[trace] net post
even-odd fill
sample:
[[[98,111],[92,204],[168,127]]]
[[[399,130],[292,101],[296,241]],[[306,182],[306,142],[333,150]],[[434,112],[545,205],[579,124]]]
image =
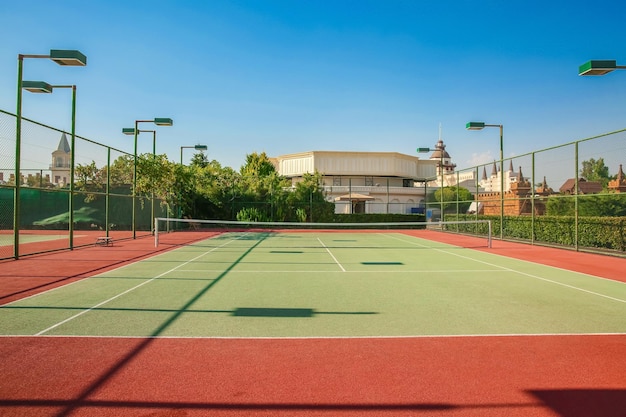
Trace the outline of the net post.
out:
[[[488,248],[492,248],[492,224],[491,220],[488,220]]]
[[[154,243],[156,249],[158,246],[159,241],[158,238],[159,233],[158,226],[158,222],[159,218],[155,217],[154,220],[154,228],[155,232],[154,234],[155,238],[155,242]]]

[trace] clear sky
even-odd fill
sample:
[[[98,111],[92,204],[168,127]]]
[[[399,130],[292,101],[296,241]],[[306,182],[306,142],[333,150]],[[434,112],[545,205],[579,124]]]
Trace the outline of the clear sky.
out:
[[[626,2],[619,0],[601,2],[513,0],[492,1],[352,0],[62,0],[0,1],[0,108],[15,113],[17,54],[47,54],[50,49],[78,49],[88,57],[88,67],[61,67],[47,60],[25,60],[24,79],[78,85],[77,134],[132,153],[132,138],[121,134],[122,127],[133,127],[134,120],[171,117],[175,126],[158,128],[157,151],[179,162],[181,146],[207,144],[209,158],[239,170],[248,153],[264,151],[270,156],[315,150],[386,151],[416,155],[415,148],[435,146],[441,122],[444,143],[459,169],[496,159],[499,154],[498,130],[465,131],[468,120],[504,125],[504,157],[521,154],[626,127],[626,71],[617,71],[602,77],[579,77],[578,66],[591,59],[616,59],[619,65],[626,65]],[[57,92],[50,96],[24,94],[23,116],[63,129],[70,130],[69,93]],[[138,152],[151,152],[151,139],[141,136]],[[194,151],[185,150],[185,161]]]

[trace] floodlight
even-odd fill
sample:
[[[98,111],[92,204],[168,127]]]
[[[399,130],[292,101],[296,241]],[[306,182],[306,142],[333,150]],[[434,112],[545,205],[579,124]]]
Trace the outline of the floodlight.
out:
[[[579,67],[579,75],[584,76],[593,76],[604,75],[615,70],[617,67],[615,60],[591,60],[580,66]]]
[[[172,126],[173,124],[173,120],[170,118],[155,118],[154,121],[155,124],[159,126]]]
[[[60,65],[65,66],[87,66],[87,60],[86,56],[79,51],[75,50],[50,50],[50,59]]]
[[[466,125],[466,129],[469,130],[481,130],[485,127],[485,123],[483,122],[468,122]]]
[[[37,93],[53,93],[53,86],[45,82],[41,81],[22,81],[22,88],[30,92]]]

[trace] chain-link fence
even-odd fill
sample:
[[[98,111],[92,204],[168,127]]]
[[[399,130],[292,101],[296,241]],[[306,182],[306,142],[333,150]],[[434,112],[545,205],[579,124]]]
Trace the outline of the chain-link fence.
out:
[[[578,249],[599,249],[620,252],[626,251],[626,179],[621,166],[626,160],[626,129],[460,170],[413,186],[424,189],[425,200],[401,203],[389,198],[367,202],[367,213],[423,213],[428,221],[487,219],[492,220],[494,236],[506,239],[517,239],[534,243],[562,245]],[[16,115],[0,110],[0,259],[91,244],[101,235],[121,239],[152,233],[153,218],[168,216],[165,204],[148,194],[137,194],[133,200],[133,155],[78,136],[73,143],[70,133],[26,119],[22,120],[19,173],[16,164]],[[223,203],[223,216],[234,219],[243,208],[264,213],[270,220],[279,220],[285,215],[270,201],[250,203],[234,197]],[[305,221],[317,221],[324,209],[312,201],[299,207],[298,215]],[[175,207],[170,215],[180,212]]]
[[[79,136],[75,137],[73,145],[70,133],[23,118],[21,130],[19,174],[16,170],[16,115],[0,110],[0,259],[94,244],[97,238],[106,236],[116,239],[123,239],[152,233],[153,217],[166,215],[161,203],[148,195],[137,195],[133,206],[133,170],[132,164],[118,162],[129,160],[133,155]]]
[[[535,243],[566,246],[578,249],[607,250],[617,252],[626,252],[626,182],[622,166],[626,161],[626,129],[541,150],[459,171],[444,178],[445,185],[450,187],[440,200],[439,190],[433,191],[427,207],[438,210],[443,200],[444,219],[490,219],[493,223],[494,236],[506,239],[517,239]],[[462,193],[464,188],[471,193]]]

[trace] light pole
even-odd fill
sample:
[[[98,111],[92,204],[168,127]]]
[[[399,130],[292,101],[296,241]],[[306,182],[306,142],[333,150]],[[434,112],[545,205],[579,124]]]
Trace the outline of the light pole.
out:
[[[209,148],[205,145],[197,144],[198,145],[190,146],[181,146],[180,149],[180,164],[183,165],[183,149],[190,148],[192,148],[199,151],[205,151]],[[182,196],[179,196],[178,203],[179,204],[178,211],[178,217],[182,219]]]
[[[503,163],[504,165],[503,156],[503,125],[493,124],[486,124],[483,122],[469,122],[465,125],[467,130],[481,130],[487,127],[495,127],[499,128],[500,132],[500,238],[503,239],[504,206],[504,178]]]
[[[19,242],[20,220],[20,199],[21,177],[20,172],[21,168],[20,164],[21,154],[21,133],[22,111],[23,68],[23,61],[28,58],[37,59],[50,59],[60,65],[65,66],[86,66],[87,62],[87,57],[77,50],[50,50],[49,55],[37,54],[18,54],[17,94],[16,107],[16,134],[15,157],[15,177],[14,200],[14,258],[19,260]],[[72,159],[75,150],[72,146]]]
[[[436,146],[435,149],[427,148],[417,148],[417,153],[423,153],[440,151],[440,165],[439,163],[441,179],[440,200],[440,221],[443,222],[444,218],[444,205],[443,201],[444,191],[444,153],[443,147],[439,150]]]
[[[72,251],[73,247],[74,221],[74,209],[73,198],[74,194],[75,158],[75,136],[76,114],[76,85],[51,85],[41,81],[22,81],[22,88],[33,93],[52,93],[54,88],[68,88],[72,89],[72,103],[71,126],[71,137],[70,172],[69,197],[69,216],[68,220],[69,224],[69,246]]]
[[[139,132],[138,125],[140,123],[153,123],[159,126],[172,126],[174,121],[170,118],[155,118],[151,120],[135,120],[134,128],[123,128],[121,133],[134,136],[134,162],[132,196],[132,225],[133,239],[136,239],[136,196],[137,174],[137,141]],[[155,139],[153,145],[153,152],[155,149]]]
[[[155,160],[156,154],[156,130],[143,130],[139,129],[136,134],[139,134],[143,132],[148,133],[152,132],[153,138],[153,148],[152,146],[153,161]],[[151,196],[151,225],[155,224],[154,223],[154,192],[152,189]],[[122,128],[122,132],[127,135],[135,135],[135,128]]]
[[[617,69],[626,69],[626,66],[621,65],[617,65],[615,60],[590,60],[584,64],[579,67],[579,76],[595,76],[604,75]]]
[[[200,144],[193,146],[181,146],[180,149],[180,163],[182,166],[183,162],[183,149],[190,148],[201,151],[205,151],[208,149],[207,145],[203,145]]]

